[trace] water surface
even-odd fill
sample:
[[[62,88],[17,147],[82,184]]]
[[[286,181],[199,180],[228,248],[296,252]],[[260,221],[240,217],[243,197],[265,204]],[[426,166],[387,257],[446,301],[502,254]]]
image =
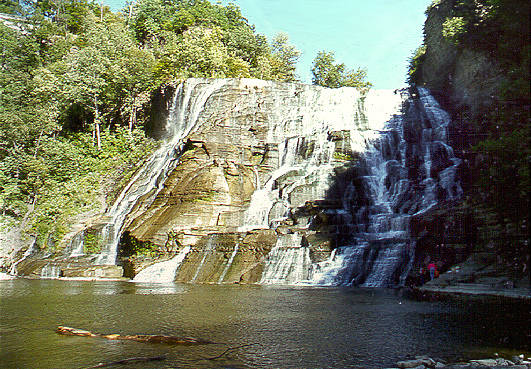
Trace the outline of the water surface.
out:
[[[528,336],[529,316],[526,306],[499,303],[423,302],[408,300],[397,290],[346,289],[334,288],[283,288],[252,286],[224,286],[167,284],[161,285],[121,282],[98,282],[19,279],[0,281],[0,367],[7,368],[84,368],[107,362],[133,357],[167,355],[164,361],[127,365],[131,368],[319,368],[385,368],[409,355],[426,354],[447,359],[483,356],[495,352],[529,352]],[[100,333],[141,334],[159,334],[194,337],[212,340],[221,344],[204,346],[176,346],[57,335],[54,331],[59,324]],[[227,348],[247,344],[253,345],[234,350],[216,360],[205,360],[225,352]]]

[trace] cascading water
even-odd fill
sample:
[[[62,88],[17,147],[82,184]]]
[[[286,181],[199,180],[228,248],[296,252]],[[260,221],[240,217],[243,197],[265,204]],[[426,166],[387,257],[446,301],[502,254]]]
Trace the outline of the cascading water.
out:
[[[302,247],[302,235],[295,233],[283,237],[279,237],[277,243],[268,256],[260,284],[290,284],[308,279],[308,269],[311,263],[309,252],[309,247]]]
[[[228,176],[240,179],[244,192],[242,172],[250,173],[255,186],[248,206],[238,211],[229,194],[218,204],[232,211],[230,219],[237,219],[222,231],[209,219],[207,228],[198,228],[201,223],[193,221],[189,235],[208,238],[189,256],[187,247],[172,259],[151,266],[138,274],[134,281],[171,281],[178,277],[189,282],[223,282],[229,273],[231,282],[237,280],[239,271],[264,284],[356,285],[375,287],[402,285],[412,265],[415,245],[409,234],[410,218],[427,211],[441,200],[459,198],[462,193],[455,174],[460,163],[446,142],[449,117],[425,89],[418,88],[418,98],[407,97],[406,92],[380,91],[361,92],[353,88],[330,89],[294,84],[280,84],[251,80],[192,80],[181,85],[175,95],[167,125],[169,138],[148,160],[122,192],[107,214],[108,221],[101,232],[106,245],[96,260],[96,264],[115,264],[120,235],[127,223],[154,202],[168,176],[178,163],[184,140],[196,130],[198,118],[203,110],[229,129],[254,132],[235,142],[218,132],[209,147],[208,178],[221,173],[215,180],[224,183],[223,191],[229,193]],[[277,229],[269,254],[260,254],[243,241],[249,233],[266,234],[269,229]],[[321,233],[333,241],[332,252],[327,260],[312,263],[314,247],[307,237]],[[228,249],[223,236],[216,240],[217,234],[237,231],[239,240]],[[265,148],[260,163],[247,159],[247,151],[255,156],[254,148]],[[237,159],[223,157],[232,150],[226,142],[234,146],[242,144]],[[82,237],[71,246],[72,256],[81,254]],[[197,137],[209,145],[209,125]],[[224,92],[216,95],[211,105],[205,105],[213,93],[223,88]],[[246,169],[225,171],[223,165]],[[201,207],[209,207],[209,200],[200,200]],[[226,218],[219,216],[220,223],[222,228]],[[141,197],[142,206],[134,207]],[[264,109],[263,99],[270,99]],[[263,117],[255,123],[255,116]]]
[[[293,239],[294,235],[279,235],[277,244],[268,255],[261,284],[361,285],[367,287],[379,287],[403,285],[413,262],[415,244],[409,237],[410,216],[424,213],[443,199],[455,199],[461,197],[462,191],[456,179],[456,171],[460,162],[446,143],[449,115],[443,111],[426,89],[418,88],[419,99],[409,99],[412,111],[403,111],[405,92],[372,91],[365,97],[357,97],[358,107],[355,111],[354,123],[349,128],[351,151],[359,157],[349,181],[343,184],[343,194],[339,206],[323,210],[329,221],[336,224],[336,233],[342,233],[342,242],[326,261],[310,264],[306,249]],[[280,135],[287,138],[279,146],[279,165],[265,184],[254,192],[245,219],[243,230],[274,227],[297,207],[293,200],[297,195],[297,188],[315,182],[317,190],[311,193],[312,200],[325,200],[338,160],[347,155],[336,155],[337,151],[328,134],[342,128],[341,113],[323,122],[316,119],[312,122],[314,129],[310,134],[302,135],[286,130]],[[410,178],[409,164],[414,155],[422,170],[417,178]],[[316,143],[310,157],[301,158],[301,141]],[[421,129],[417,141],[406,140],[406,129]],[[436,172],[434,162],[439,162],[440,171]],[[448,163],[441,166],[441,154]],[[311,222],[300,227],[312,227]],[[341,90],[335,90],[339,99]],[[445,194],[441,199],[441,188]]]
[[[103,228],[101,233],[104,244],[102,251],[95,261],[96,264],[109,265],[114,265],[116,261],[118,245],[125,219],[140,198],[150,193],[151,200],[153,200],[161,189],[166,178],[178,163],[179,154],[184,144],[183,139],[196,129],[197,120],[206,102],[211,95],[224,84],[224,80],[216,80],[210,81],[199,79],[188,79],[185,83],[180,85],[175,93],[174,98],[169,114],[166,127],[169,136],[166,141],[147,161],[124,189],[106,215],[109,220]]]
[[[191,250],[190,246],[186,246],[173,258],[164,262],[157,263],[150,266],[144,269],[134,277],[133,282],[156,283],[169,283],[174,281],[178,269],[190,251]]]
[[[201,272],[206,260],[210,257],[211,257],[216,247],[216,235],[210,235],[212,236],[208,236],[208,240],[206,246],[204,251],[203,249],[203,256],[201,260],[191,281],[192,283],[196,281],[200,273]]]
[[[315,284],[335,285],[340,284],[370,287],[381,287],[403,285],[413,263],[414,243],[409,237],[409,222],[411,215],[417,215],[425,212],[442,200],[459,198],[462,194],[462,189],[456,179],[456,171],[461,161],[454,157],[452,149],[445,143],[450,116],[444,111],[426,89],[418,88],[419,98],[415,108],[419,110],[413,115],[405,113],[394,116],[386,125],[386,130],[379,137],[368,142],[368,147],[358,168],[361,173],[359,189],[364,192],[366,198],[363,205],[350,209],[354,215],[356,231],[348,243],[336,249],[328,260],[312,266],[311,279]],[[419,179],[408,178],[408,169],[409,155],[416,150],[404,137],[406,129],[404,123],[406,119],[414,119],[412,127],[421,127],[420,141],[414,143],[423,153],[419,156],[423,161]],[[434,177],[433,164],[435,160],[441,161],[439,157],[435,157],[438,146],[444,149],[443,155],[451,164]],[[446,192],[441,199],[437,193],[441,187]]]
[[[12,265],[9,271],[9,274],[14,275],[18,275],[17,266],[19,264],[37,252],[36,247],[36,237],[32,242],[28,249],[24,252],[23,257],[14,263]]]
[[[49,263],[44,266],[43,267],[40,274],[41,278],[46,279],[55,279],[60,277],[60,268],[57,266]]]
[[[81,256],[85,255],[84,254],[84,243],[85,231],[83,230],[79,232],[73,237],[73,238],[70,243],[70,254],[69,256],[73,258]]]
[[[218,281],[218,284],[224,283],[223,282],[230,268],[231,267],[235,257],[239,250],[239,243],[236,243],[233,251],[231,254],[231,255],[225,266],[223,271]]]

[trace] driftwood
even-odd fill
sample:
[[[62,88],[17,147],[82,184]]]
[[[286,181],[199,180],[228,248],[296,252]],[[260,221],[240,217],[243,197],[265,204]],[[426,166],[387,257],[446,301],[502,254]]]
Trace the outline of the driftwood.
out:
[[[62,335],[90,337],[97,337],[112,340],[127,340],[150,343],[161,343],[183,345],[190,345],[213,344],[215,342],[189,337],[182,337],[159,335],[128,335],[110,334],[106,335],[102,334],[96,334],[89,331],[69,327],[59,326],[55,332]]]
[[[249,344],[233,347],[231,347],[225,350],[222,354],[212,357],[210,357],[202,359],[203,360],[215,360],[221,358],[230,352],[240,348],[258,345],[261,346],[261,344],[257,343],[252,343],[254,344]]]

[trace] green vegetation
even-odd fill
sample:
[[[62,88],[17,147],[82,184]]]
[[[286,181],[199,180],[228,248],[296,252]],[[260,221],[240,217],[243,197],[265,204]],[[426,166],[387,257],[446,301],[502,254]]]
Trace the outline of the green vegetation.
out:
[[[501,242],[495,241],[498,253],[512,263],[515,259],[524,260],[529,253],[527,242],[529,222],[529,190],[531,186],[529,175],[529,160],[531,153],[529,142],[529,125],[531,101],[529,81],[531,47],[529,43],[530,17],[529,4],[518,0],[442,0],[428,9],[427,13],[441,11],[435,7],[442,4],[449,9],[449,13],[444,13],[443,36],[455,49],[457,56],[467,50],[482,53],[500,70],[498,89],[495,95],[476,112],[464,110],[462,106],[454,117],[468,136],[464,137],[463,152],[472,157],[467,173],[468,191],[471,205],[476,208],[484,208],[493,213],[501,230],[496,236]],[[422,68],[428,54],[433,51],[427,47],[418,48],[410,63],[409,81],[414,84],[423,84]],[[448,70],[448,89],[452,84],[450,75],[455,71]],[[478,86],[483,82],[478,79]]]
[[[466,22],[464,17],[452,17],[447,19],[443,24],[443,28],[442,33],[444,38],[449,41],[457,44],[460,36],[464,34],[465,30]]]
[[[425,60],[426,49],[426,45],[423,44],[416,49],[413,54],[409,61],[409,65],[408,76],[407,78],[409,83],[412,84],[420,78],[422,66]]]
[[[102,237],[97,234],[87,233],[84,238],[84,253],[87,254],[97,254],[101,252],[102,245],[102,241],[104,241],[100,238]]]
[[[154,257],[159,256],[161,252],[156,244],[149,241],[141,241],[137,239],[133,236],[131,236],[129,232],[125,232],[122,236],[121,242],[120,249],[121,256],[141,256]]]
[[[336,63],[334,54],[333,52],[319,51],[313,62],[312,71],[313,76],[312,81],[313,84],[325,87],[334,88],[345,87],[368,88],[372,87],[371,83],[366,81],[367,72],[363,69],[351,70],[346,67],[343,63]]]
[[[346,161],[350,161],[354,160],[354,159],[353,155],[335,151],[333,154],[333,158],[337,160]]]
[[[257,34],[235,5],[224,6],[204,0],[140,0],[122,13],[111,13],[108,8],[88,0],[44,1],[19,3],[11,0],[0,1],[0,12],[23,17],[18,31],[0,23],[0,215],[2,224],[19,222],[25,231],[37,235],[39,244],[45,248],[45,240],[59,241],[79,214],[92,214],[101,210],[102,198],[112,202],[112,190],[121,185],[131,176],[138,162],[155,149],[156,143],[145,136],[145,125],[150,115],[152,96],[167,84],[189,77],[251,77],[287,81],[296,81],[295,66],[300,53],[289,43],[286,35],[278,35],[270,44],[263,35]]]

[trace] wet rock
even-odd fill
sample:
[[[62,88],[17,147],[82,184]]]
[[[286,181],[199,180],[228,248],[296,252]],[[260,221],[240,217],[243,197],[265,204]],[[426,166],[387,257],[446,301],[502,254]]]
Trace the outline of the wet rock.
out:
[[[423,361],[424,360],[420,360],[416,359],[414,360],[401,361],[397,362],[398,369],[399,368],[417,368],[421,366],[424,368]]]
[[[483,359],[479,360],[471,360],[470,363],[472,364],[476,364],[488,366],[493,366],[498,365],[498,361],[495,359]]]
[[[122,266],[110,265],[99,265],[95,266],[89,266],[73,268],[66,268],[62,269],[62,275],[65,277],[98,278],[103,278],[114,279],[121,278],[124,272]]]
[[[436,361],[429,357],[425,355],[421,356],[416,356],[415,359],[420,361],[421,364],[431,368],[432,366],[433,368],[436,364]]]

